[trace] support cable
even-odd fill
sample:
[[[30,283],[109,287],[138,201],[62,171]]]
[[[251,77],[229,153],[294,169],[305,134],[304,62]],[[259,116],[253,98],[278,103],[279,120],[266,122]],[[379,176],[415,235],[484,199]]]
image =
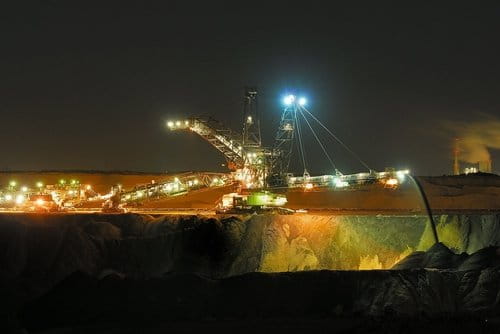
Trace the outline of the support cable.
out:
[[[323,152],[331,164],[334,170],[337,172],[337,170],[336,166],[325,148],[323,144],[320,140],[316,133],[310,124],[303,112],[299,108],[300,115],[302,116],[309,128],[313,134],[316,140],[320,146],[323,151]]]
[[[332,136],[335,140],[355,158],[366,168],[371,172],[372,170],[357,154],[353,151],[341,140],[326,127],[323,123],[304,107],[302,105],[301,108],[309,114],[316,122]]]

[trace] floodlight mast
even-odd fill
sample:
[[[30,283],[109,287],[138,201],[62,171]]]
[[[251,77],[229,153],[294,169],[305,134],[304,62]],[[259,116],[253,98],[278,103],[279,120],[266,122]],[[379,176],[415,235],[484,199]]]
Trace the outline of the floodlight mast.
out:
[[[244,103],[244,107],[243,109],[244,113],[243,138],[242,137],[243,146],[250,147],[261,147],[262,142],[261,141],[260,120],[258,112],[257,103],[257,91],[256,87],[245,87]]]

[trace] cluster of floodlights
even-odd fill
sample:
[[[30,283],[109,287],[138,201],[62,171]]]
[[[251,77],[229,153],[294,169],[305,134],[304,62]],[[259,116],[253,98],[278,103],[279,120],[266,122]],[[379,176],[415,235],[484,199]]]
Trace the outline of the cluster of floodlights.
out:
[[[307,99],[304,97],[297,98],[295,95],[291,94],[286,96],[283,98],[283,103],[287,106],[289,106],[295,103],[297,103],[301,106],[303,106],[307,104]]]

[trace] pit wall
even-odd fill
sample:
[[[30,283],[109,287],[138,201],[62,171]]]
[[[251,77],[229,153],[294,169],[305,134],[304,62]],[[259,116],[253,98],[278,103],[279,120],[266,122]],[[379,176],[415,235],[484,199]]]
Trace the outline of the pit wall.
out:
[[[261,259],[258,270],[266,272],[307,270],[314,269],[330,269],[351,270],[362,269],[388,269],[414,251],[425,251],[435,243],[429,219],[425,216],[317,216],[305,215],[303,216],[255,216],[249,219],[256,225],[263,224]],[[457,253],[472,253],[487,246],[500,244],[500,214],[490,215],[440,215],[434,217],[440,241]]]
[[[384,216],[256,215],[244,217],[167,216],[156,218],[146,215],[127,214],[123,215],[30,215],[26,214],[10,215],[0,215],[0,280],[35,283],[43,290],[75,271],[80,270],[96,276],[113,271],[134,277],[158,277],[170,272],[189,272],[215,278],[224,277],[250,272],[275,272],[328,269],[333,270],[380,269],[389,268],[413,251],[428,249],[435,242],[426,216]],[[485,215],[444,215],[435,217],[440,240],[454,251],[471,253],[487,246],[500,244],[500,214]]]

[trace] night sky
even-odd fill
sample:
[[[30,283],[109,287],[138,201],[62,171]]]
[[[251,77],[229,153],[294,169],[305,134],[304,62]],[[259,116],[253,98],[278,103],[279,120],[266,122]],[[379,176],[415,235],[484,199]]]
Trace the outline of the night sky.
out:
[[[309,109],[373,168],[379,170],[385,167],[409,168],[417,175],[438,175],[451,173],[451,145],[455,135],[446,124],[468,124],[500,116],[500,4],[469,1],[466,7],[453,2],[441,7],[430,2],[386,6],[375,0],[368,6],[360,2],[350,5],[327,5],[307,1],[298,6],[287,2],[275,5],[233,1],[222,4],[183,1],[182,7],[170,1],[147,2],[137,1],[135,6],[121,1],[107,6],[75,1],[15,1],[15,5],[2,5],[0,12],[0,134],[0,170],[83,169],[151,171],[222,170],[223,156],[196,135],[187,132],[171,133],[164,127],[167,120],[203,114],[211,115],[237,130],[242,129],[242,96],[245,85],[256,85],[259,90],[259,107],[262,117],[264,141],[271,146],[281,112],[283,94],[293,91],[310,99]],[[332,173],[332,168],[310,136],[305,140],[310,173]],[[347,173],[362,171],[363,167],[328,140],[331,155],[340,169]],[[492,149],[494,170],[500,170],[500,153]],[[294,164],[295,171],[301,173],[302,166]]]

